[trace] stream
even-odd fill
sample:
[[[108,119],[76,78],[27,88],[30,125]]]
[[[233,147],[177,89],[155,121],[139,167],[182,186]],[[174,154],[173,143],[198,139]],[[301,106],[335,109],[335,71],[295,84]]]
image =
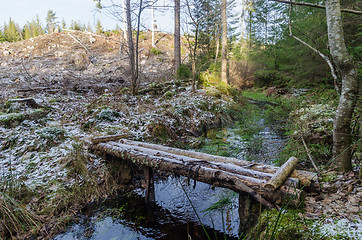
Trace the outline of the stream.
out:
[[[156,201],[152,204],[147,204],[145,198],[145,192],[144,188],[138,188],[131,192],[107,199],[100,203],[88,207],[82,212],[82,216],[64,232],[55,237],[56,240],[88,239],[105,239],[162,239],[166,240],[203,239],[238,239],[239,233],[238,195],[230,190],[221,188],[213,188],[209,185],[201,182],[195,182],[183,177],[161,177],[155,176],[155,191]],[[286,143],[286,139],[280,133],[278,127],[266,125],[264,119],[259,119],[256,123],[257,129],[247,139],[240,134],[240,130],[238,126],[210,131],[204,145],[200,151],[243,159],[271,164]]]

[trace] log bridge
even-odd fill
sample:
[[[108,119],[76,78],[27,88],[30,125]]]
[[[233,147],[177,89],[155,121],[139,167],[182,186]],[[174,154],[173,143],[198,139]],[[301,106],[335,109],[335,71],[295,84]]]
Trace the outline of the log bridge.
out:
[[[224,157],[186,150],[168,147],[160,145],[128,140],[119,135],[112,135],[103,137],[93,138],[90,143],[90,149],[108,154],[121,159],[125,159],[137,164],[145,167],[146,196],[152,198],[153,181],[152,176],[152,169],[170,172],[173,174],[185,176],[185,177],[210,184],[214,187],[221,187],[230,189],[241,194],[247,194],[268,209],[274,208],[278,208],[284,204],[288,204],[292,207],[298,207],[303,200],[304,196],[304,191],[314,192],[319,191],[319,185],[316,173],[294,169],[298,161],[295,157],[291,157],[283,166],[279,167],[257,163],[254,163],[234,158]]]

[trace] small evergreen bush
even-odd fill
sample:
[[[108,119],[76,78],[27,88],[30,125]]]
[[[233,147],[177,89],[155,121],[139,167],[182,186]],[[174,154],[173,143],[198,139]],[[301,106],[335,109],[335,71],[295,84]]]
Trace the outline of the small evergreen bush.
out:
[[[177,73],[177,78],[190,78],[191,76],[191,71],[189,67],[183,64],[181,64],[179,68],[178,66]]]

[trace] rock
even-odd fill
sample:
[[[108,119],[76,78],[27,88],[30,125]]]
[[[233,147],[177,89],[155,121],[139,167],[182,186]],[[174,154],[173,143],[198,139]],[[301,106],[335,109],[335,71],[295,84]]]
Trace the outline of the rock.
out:
[[[3,55],[6,56],[8,56],[12,54],[11,51],[3,51]]]

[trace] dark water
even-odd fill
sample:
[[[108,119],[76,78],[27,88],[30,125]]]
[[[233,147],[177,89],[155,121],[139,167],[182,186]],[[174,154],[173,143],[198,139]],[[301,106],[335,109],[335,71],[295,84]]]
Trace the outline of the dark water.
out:
[[[168,177],[167,179],[155,181],[155,190],[156,200],[155,204],[145,204],[144,190],[138,189],[113,199],[109,199],[98,205],[85,211],[83,216],[78,223],[74,224],[64,233],[54,238],[60,240],[83,239],[159,239],[175,240],[194,239],[208,239],[201,225],[193,208],[194,207],[211,239],[224,239],[225,235],[230,239],[237,239],[239,224],[237,207],[238,203],[237,195],[231,191],[220,188],[211,189],[209,184],[197,182],[194,190],[193,186],[194,184],[193,180],[189,186],[186,178],[180,178]],[[224,206],[207,213],[203,212],[226,195],[228,199],[228,204]],[[183,190],[180,184],[184,186]]]

